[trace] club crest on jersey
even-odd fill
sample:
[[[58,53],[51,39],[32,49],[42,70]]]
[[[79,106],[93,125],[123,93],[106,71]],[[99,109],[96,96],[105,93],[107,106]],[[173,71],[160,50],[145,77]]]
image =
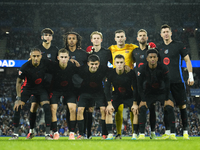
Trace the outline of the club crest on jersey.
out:
[[[19,71],[18,74],[21,75],[22,73],[22,71]]]
[[[125,50],[125,53],[129,53],[129,51],[127,50]]]
[[[165,52],[163,53],[168,54],[168,49],[163,51]]]
[[[51,58],[51,54],[47,54],[47,58]]]
[[[140,55],[140,59],[144,59],[144,55]]]
[[[138,71],[137,74],[139,77],[141,73]]]

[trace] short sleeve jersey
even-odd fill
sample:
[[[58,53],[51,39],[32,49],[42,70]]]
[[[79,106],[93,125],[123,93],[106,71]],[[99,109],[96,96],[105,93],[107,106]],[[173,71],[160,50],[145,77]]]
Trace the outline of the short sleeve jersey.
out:
[[[134,62],[132,57],[132,53],[135,48],[138,48],[138,46],[133,44],[125,44],[125,47],[123,48],[118,48],[118,47],[117,45],[113,45],[108,48],[111,52],[112,56],[113,68],[115,68],[114,61],[115,56],[119,54],[123,55],[125,58],[125,65],[129,66],[132,70],[133,68],[133,64]]]
[[[78,70],[78,73],[83,80],[82,84],[81,85],[81,91],[85,93],[94,93],[103,92],[103,88],[102,81],[103,79],[106,75],[108,69],[109,68],[102,65],[101,64],[95,73],[91,73],[89,70],[89,67],[87,65],[83,65],[85,66],[81,66]]]
[[[35,47],[38,48],[41,50],[42,54],[42,59],[48,59],[53,61],[57,61],[58,51],[58,47],[57,47],[53,45],[51,45],[49,49],[43,48],[45,47],[41,44]]]
[[[26,87],[24,88],[35,90],[39,88],[43,88],[43,83],[45,75],[45,73],[48,73],[49,71],[49,69],[51,65],[50,61],[45,59],[41,59],[39,66],[36,67],[32,65],[32,61],[31,60],[22,65],[22,66],[19,71],[18,76],[21,79],[25,79],[24,84],[23,82],[23,87]]]
[[[182,74],[181,66],[182,64],[182,60],[188,53],[187,49],[184,46],[182,42],[172,41],[169,45],[165,45],[163,42],[158,48],[160,54],[161,60],[164,64],[168,66],[170,73],[169,71],[170,81],[172,83],[177,83],[184,82]]]
[[[72,80],[72,76],[75,74],[76,70],[77,69],[75,65],[69,61],[67,67],[65,69],[61,69],[58,63],[57,62],[52,65],[51,70],[53,76],[52,83],[53,88],[51,89],[54,91],[62,92],[67,91],[72,91],[74,86],[73,85]]]
[[[129,98],[133,97],[133,94],[132,85],[135,90],[137,83],[136,85],[137,79],[136,81],[136,76],[133,70],[131,70],[131,71],[127,73],[123,72],[121,75],[117,74],[116,69],[114,69],[110,70],[107,74],[107,77],[106,82],[107,82],[111,83],[113,85],[114,89],[115,90],[111,93],[113,94],[123,98]],[[106,97],[109,97],[107,94]],[[106,83],[104,84],[107,85]]]
[[[90,54],[95,54],[99,56],[100,60],[100,64],[106,66],[107,66],[109,60],[110,62],[112,59],[112,55],[110,50],[103,48],[102,48],[97,52],[95,52],[95,51]]]

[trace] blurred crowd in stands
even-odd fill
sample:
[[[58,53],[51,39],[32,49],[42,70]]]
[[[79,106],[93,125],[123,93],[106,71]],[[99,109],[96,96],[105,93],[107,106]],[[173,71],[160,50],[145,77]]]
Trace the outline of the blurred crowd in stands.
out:
[[[199,17],[200,11],[197,6],[179,6],[175,5],[171,6],[155,6],[154,11],[145,5],[140,7],[131,5],[126,7],[117,5],[107,5],[103,7],[99,6],[77,5],[41,5],[41,7],[32,5],[28,7],[21,5],[1,5],[0,8],[0,26],[1,30],[0,39],[7,37],[6,50],[5,54],[2,58],[7,59],[28,59],[30,50],[33,47],[41,43],[40,32],[43,28],[49,27],[53,29],[55,33],[53,39],[52,43],[60,48],[63,48],[63,42],[62,35],[68,31],[76,31],[83,37],[82,44],[82,48],[85,49],[91,44],[90,39],[90,34],[96,30],[102,32],[104,37],[102,46],[105,47],[115,44],[114,37],[114,30],[121,29],[125,30],[127,38],[127,43],[132,43],[137,44],[136,36],[139,29],[143,28],[147,30],[149,38],[149,41],[158,44],[162,42],[159,33],[159,24],[167,23],[172,27],[173,33],[173,39],[181,40],[190,51],[189,37],[195,37],[196,41],[200,41],[200,21]],[[15,86],[17,75],[17,69],[11,68],[4,73],[0,73],[0,135],[11,135],[14,129],[12,123],[13,111],[13,107],[16,95]],[[200,136],[200,124],[199,120],[200,116],[200,98],[196,97],[191,97],[189,88],[187,87],[188,98],[187,102],[188,118],[190,132],[190,136]],[[58,130],[60,134],[64,136],[68,135],[68,128],[66,120],[66,110],[61,101],[57,114],[58,122]],[[29,130],[29,116],[30,102],[26,104],[21,113],[20,123],[21,125],[19,135],[26,136]],[[163,109],[160,105],[160,103],[156,103],[156,112],[157,116],[156,123],[156,135],[162,135],[166,129],[163,123]],[[39,108],[37,112],[37,118],[35,130],[39,136],[44,135],[45,128],[43,108]],[[98,109],[96,109],[93,114],[92,133],[93,136],[97,136],[101,135],[100,113]],[[131,123],[129,113],[124,113],[128,115],[124,118],[122,134],[127,136],[132,134]],[[179,109],[175,109],[176,119],[176,135],[182,135],[182,126]],[[200,71],[194,69],[195,84],[193,88],[200,88]],[[150,125],[147,121],[146,134],[150,135]],[[185,82],[187,79],[187,71],[184,69],[185,77]],[[199,51],[200,55],[200,42],[197,42]],[[116,131],[116,127],[114,125],[112,130]],[[149,13],[154,13],[154,15],[149,16]],[[9,31],[9,34],[5,34],[5,31]],[[78,135],[78,127],[76,132]],[[148,11],[141,11],[145,9]]]

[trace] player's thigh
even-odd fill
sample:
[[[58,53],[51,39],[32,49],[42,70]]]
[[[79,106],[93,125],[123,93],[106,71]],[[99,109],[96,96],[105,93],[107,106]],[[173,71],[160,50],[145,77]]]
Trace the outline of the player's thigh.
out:
[[[96,95],[94,95],[94,98],[93,98],[95,102],[97,108],[104,107],[108,106],[107,105],[107,103],[104,93],[100,93]]]
[[[185,105],[187,101],[186,92],[184,83],[171,83],[170,86],[171,93],[175,102],[177,106]]]
[[[53,104],[58,104],[60,100],[60,98],[63,94],[60,92],[53,91],[51,94],[50,98],[50,102],[51,106]]]
[[[78,103],[78,107],[94,107],[95,105],[95,101],[93,99],[92,95],[87,93],[82,93],[80,96]]]
[[[28,90],[25,89],[21,91],[21,101],[25,103],[29,100],[32,94],[32,92]]]

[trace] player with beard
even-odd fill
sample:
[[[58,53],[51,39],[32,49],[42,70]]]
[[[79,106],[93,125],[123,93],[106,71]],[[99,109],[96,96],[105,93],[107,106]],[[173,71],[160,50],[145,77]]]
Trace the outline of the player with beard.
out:
[[[79,68],[78,73],[81,77],[83,80],[83,82],[81,86],[81,92],[78,105],[77,121],[79,129],[79,136],[76,138],[79,140],[84,139],[84,115],[83,115],[85,107],[88,107],[89,110],[93,110],[96,103],[96,107],[98,108],[99,106],[101,114],[101,118],[104,119],[105,117],[105,110],[106,102],[103,88],[102,81],[103,79],[106,75],[108,68],[107,66],[101,65],[100,64],[100,60],[98,56],[94,54],[93,54],[89,56],[88,59],[87,65],[85,65]]]
[[[101,44],[103,40],[103,36],[101,32],[95,31],[93,32],[92,32],[90,36],[93,46],[88,46],[86,50],[87,53],[90,54],[95,54],[99,56],[100,60],[100,64],[106,67],[108,63],[108,61],[112,61],[112,58],[111,51],[107,49],[102,47]],[[86,118],[83,120],[87,122],[87,136],[90,140],[91,133],[92,117],[92,112],[87,111],[89,112],[88,113],[87,117],[83,117]],[[101,119],[102,131],[102,139],[106,139],[108,133],[107,133],[105,121],[105,115],[103,115]]]
[[[32,95],[34,95],[38,103],[43,107],[45,115],[46,130],[45,139],[48,140],[53,140],[51,136],[50,136],[51,116],[51,111],[48,98],[48,94],[45,88],[44,87],[44,82],[45,74],[50,71],[49,70],[50,66],[50,61],[45,59],[41,59],[42,57],[41,52],[39,49],[35,48],[31,50],[30,55],[31,59],[27,62],[20,68],[19,73],[16,84],[17,99],[14,106],[14,110],[15,110],[13,122],[14,126],[14,134],[12,138],[9,140],[17,140],[18,138],[19,126],[20,116],[20,112],[22,108],[30,97]],[[22,86],[21,85],[24,78],[25,80]]]
[[[116,32],[115,30],[115,40],[117,45],[113,45],[108,48],[111,52],[113,60],[112,59],[113,67],[114,68],[115,68],[114,59],[116,55],[120,54],[124,56],[125,58],[125,65],[129,66],[132,70],[134,62],[132,56],[132,51],[136,48],[138,48],[138,46],[133,44],[125,44],[126,38],[125,31],[121,30],[117,30]],[[115,115],[116,124],[117,130],[117,134],[116,139],[121,139],[121,132],[123,120],[123,104],[121,104],[118,109],[118,111]],[[133,115],[131,111],[130,114],[132,126],[132,131],[134,130],[133,128],[133,124],[132,119],[133,121]]]
[[[166,65],[169,67],[170,85],[170,90],[175,101],[177,106],[179,106],[183,127],[183,139],[189,139],[188,130],[188,120],[186,106],[186,100],[187,100],[185,88],[185,84],[183,79],[181,67],[181,63],[182,59],[184,59],[186,63],[188,72],[189,72],[189,77],[187,83],[191,87],[194,83],[193,75],[192,71],[192,67],[188,51],[187,50],[184,46],[182,42],[180,42],[172,40],[172,34],[171,27],[166,24],[161,26],[161,32],[160,34],[163,39],[163,43],[157,47],[159,51],[161,57],[161,61]],[[164,120],[166,128],[165,134],[161,138],[166,139],[170,138],[169,133],[170,135],[170,131],[168,129],[169,127],[167,117],[168,116],[167,112],[164,112],[165,116],[166,116]]]
[[[69,53],[70,60],[72,60],[79,64],[79,66],[81,66],[87,63],[87,59],[88,55],[85,51],[81,49],[81,42],[82,38],[78,33],[74,32],[68,32],[63,35],[63,40],[65,47],[65,49],[67,49]],[[74,88],[74,92],[76,96],[77,100],[80,94],[80,89],[82,81],[83,81],[81,77],[77,74],[74,74],[72,80],[73,80]],[[69,127],[71,126],[70,123],[70,116],[68,108],[67,111],[66,117],[67,123]],[[68,137],[74,137],[74,135],[72,134]],[[68,105],[65,103],[64,101],[64,105]]]
[[[138,69],[137,73],[138,79],[137,77],[138,83],[138,92],[141,98],[141,101],[139,105],[139,114],[140,112],[139,119],[139,125],[140,123],[139,130],[140,133],[138,139],[140,140],[144,140],[145,138],[145,131],[144,133],[146,121],[147,110],[151,104],[157,102],[155,101],[160,101],[164,106],[168,114],[168,120],[170,125],[171,131],[170,139],[175,140],[176,140],[175,131],[175,121],[174,108],[174,103],[170,100],[172,96],[170,92],[169,71],[167,66],[160,62],[158,62],[158,51],[155,49],[149,49],[151,50],[147,50],[147,64],[143,65]]]
[[[133,61],[134,60],[136,64],[135,72],[136,74],[139,67],[140,69],[140,66],[146,63],[147,63],[146,57],[146,51],[151,48],[156,48],[156,46],[153,42],[147,43],[148,38],[147,33],[147,31],[143,29],[140,29],[137,33],[137,40],[139,43],[139,47],[135,49],[132,53],[133,57]],[[150,111],[150,118],[151,132],[150,139],[156,139],[155,130],[156,119],[155,108],[155,104],[152,104],[149,109]],[[134,132],[135,130],[136,132],[138,128],[138,119],[136,119],[134,118],[136,122],[133,123],[134,127]],[[136,139],[137,135],[137,133],[133,133],[133,139]],[[134,112],[135,114],[138,110],[138,106],[136,105],[134,106],[136,110]],[[140,103],[141,99],[141,98],[138,94],[138,104]],[[137,128],[136,130],[135,129],[136,128]]]
[[[108,132],[109,133],[107,139],[105,140],[112,140],[113,138],[113,134],[112,130],[113,120],[112,115],[115,110],[116,112],[120,104],[125,104],[130,108],[134,105],[132,104],[136,105],[137,103],[135,99],[136,99],[137,95],[133,94],[133,92],[132,88],[134,89],[134,93],[137,89],[137,81],[135,73],[132,69],[129,73],[125,73],[125,63],[124,56],[119,54],[115,56],[114,63],[116,67],[116,68],[109,71],[106,77],[107,77],[105,84],[105,92],[108,103],[108,105],[106,109],[107,113],[106,114],[106,124]],[[137,118],[138,110],[134,109],[129,109],[132,110],[137,111],[134,116],[134,119]],[[112,91],[112,97],[111,94],[111,85],[113,85],[114,89],[114,91]]]

